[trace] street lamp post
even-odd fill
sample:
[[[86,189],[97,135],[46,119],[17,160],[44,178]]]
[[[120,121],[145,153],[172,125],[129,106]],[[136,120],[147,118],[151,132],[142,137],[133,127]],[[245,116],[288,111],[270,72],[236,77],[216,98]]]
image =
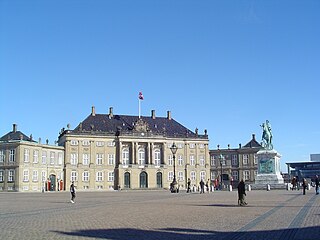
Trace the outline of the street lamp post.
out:
[[[177,193],[178,191],[176,178],[175,161],[175,155],[177,151],[177,147],[173,141],[172,147],[171,145],[170,149],[173,155],[173,166],[174,174],[172,184],[171,182],[170,187],[171,193]]]
[[[221,185],[220,189],[222,190],[223,176],[223,170],[222,165],[223,167],[224,158],[222,154],[221,153],[219,157],[221,169],[221,180],[220,185]]]

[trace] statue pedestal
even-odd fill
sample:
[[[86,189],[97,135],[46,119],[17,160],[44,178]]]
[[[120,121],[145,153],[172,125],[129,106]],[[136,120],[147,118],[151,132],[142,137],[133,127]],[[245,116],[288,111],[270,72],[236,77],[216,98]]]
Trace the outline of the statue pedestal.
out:
[[[284,183],[284,180],[280,172],[280,161],[281,155],[275,150],[269,150],[263,149],[257,152],[258,164],[258,173],[255,179],[255,184],[251,187],[254,189],[267,189],[267,185],[271,185],[270,186],[271,189],[285,189],[286,187]]]

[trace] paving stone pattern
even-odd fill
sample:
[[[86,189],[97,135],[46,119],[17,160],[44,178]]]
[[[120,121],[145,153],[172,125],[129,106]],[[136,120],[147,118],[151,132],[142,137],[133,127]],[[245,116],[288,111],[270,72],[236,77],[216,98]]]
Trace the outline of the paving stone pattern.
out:
[[[237,206],[237,192],[218,191],[204,194],[194,193],[188,194],[184,192],[173,194],[167,191],[131,191],[97,192],[78,192],[75,204],[70,203],[70,196],[69,192],[39,193],[0,193],[0,239],[112,239],[116,240],[129,239],[137,240],[152,239],[178,239],[191,240],[206,239],[255,240],[260,239],[277,240],[320,239],[320,195],[315,195],[311,189],[305,196],[299,191],[287,191],[283,190],[265,191],[255,191],[247,192],[248,206],[243,207]]]

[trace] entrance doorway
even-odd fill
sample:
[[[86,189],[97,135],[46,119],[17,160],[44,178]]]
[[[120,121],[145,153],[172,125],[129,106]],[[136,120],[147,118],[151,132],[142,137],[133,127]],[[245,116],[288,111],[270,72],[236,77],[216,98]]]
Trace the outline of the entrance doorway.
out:
[[[148,188],[148,182],[147,173],[145,172],[141,172],[140,175],[140,188]]]
[[[163,187],[162,182],[162,173],[160,172],[158,172],[156,176],[157,188],[162,188]]]
[[[130,188],[131,187],[130,184],[130,174],[131,173],[128,172],[124,173],[124,188]]]

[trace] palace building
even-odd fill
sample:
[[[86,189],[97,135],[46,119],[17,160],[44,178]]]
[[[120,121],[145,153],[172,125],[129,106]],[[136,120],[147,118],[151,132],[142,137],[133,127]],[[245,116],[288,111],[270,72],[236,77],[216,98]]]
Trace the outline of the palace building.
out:
[[[0,138],[0,191],[50,191],[63,190],[63,182],[64,174],[63,170],[64,162],[64,147],[49,145],[47,140],[45,144],[41,144],[41,139],[38,143],[32,139],[32,135],[28,137],[20,131],[17,130],[17,125],[13,123],[13,130]]]
[[[97,114],[93,106],[91,114],[74,129],[62,129],[57,144],[65,149],[64,181],[67,187],[73,181],[79,190],[138,189],[168,189],[175,175],[179,186],[183,190],[189,177],[193,185],[198,186],[200,180],[209,178],[210,171],[209,158],[209,141],[206,129],[201,136],[197,129],[193,132],[173,119],[169,110],[166,117],[156,117],[154,109],[151,112],[151,116],[134,116],[114,114],[112,106],[107,114]],[[174,159],[170,149],[173,143],[177,145],[178,149]]]

